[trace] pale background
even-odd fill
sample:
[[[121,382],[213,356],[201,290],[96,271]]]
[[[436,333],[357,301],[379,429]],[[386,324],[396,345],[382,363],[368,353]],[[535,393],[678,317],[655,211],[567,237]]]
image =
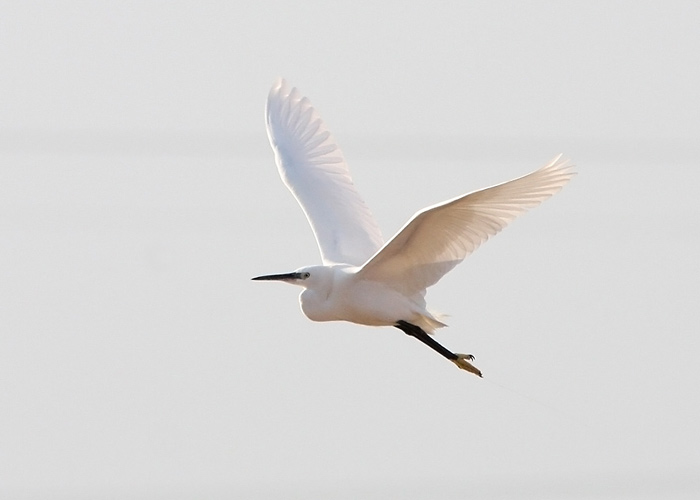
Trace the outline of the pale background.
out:
[[[698,498],[700,494],[700,207],[696,193],[700,178],[700,4],[696,2],[352,2],[0,2],[0,497],[17,499],[536,498]],[[263,110],[268,88],[280,75],[312,99],[343,148],[359,189],[389,237],[420,207],[531,171],[561,151],[574,160],[579,174],[559,195],[520,219],[447,276],[427,295],[433,307],[452,315],[437,339],[453,350],[474,353],[486,379],[472,377],[398,330],[308,321],[297,308],[297,290],[282,284],[250,282],[250,277],[320,262],[304,215],[278,178],[264,130]]]

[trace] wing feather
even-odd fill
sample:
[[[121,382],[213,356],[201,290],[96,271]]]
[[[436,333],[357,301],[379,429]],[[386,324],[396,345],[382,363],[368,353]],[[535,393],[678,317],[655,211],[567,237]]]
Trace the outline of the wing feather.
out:
[[[303,209],[315,235],[324,264],[345,263],[360,266],[383,245],[383,239],[377,223],[356,190],[341,151],[319,115],[306,97],[302,97],[296,88],[290,88],[285,81],[279,79],[269,93],[266,110],[267,131],[281,177]]]
[[[542,168],[522,177],[488,188],[473,192],[425,209],[419,212],[378,252],[358,271],[358,278],[383,282],[406,294],[419,293],[437,282],[441,277],[474,251],[490,237],[496,234],[519,215],[543,202],[561,189],[575,173],[571,164],[560,155]]]

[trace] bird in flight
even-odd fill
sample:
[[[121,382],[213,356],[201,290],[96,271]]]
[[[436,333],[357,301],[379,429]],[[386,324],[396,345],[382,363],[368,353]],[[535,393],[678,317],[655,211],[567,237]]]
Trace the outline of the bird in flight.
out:
[[[559,155],[540,169],[519,178],[454,198],[420,210],[386,243],[374,218],[355,188],[341,150],[310,101],[280,78],[269,92],[266,109],[267,132],[281,178],[301,206],[314,232],[321,255],[323,265],[303,267],[292,272],[259,276],[252,280],[276,280],[301,286],[300,305],[304,314],[313,321],[343,321],[372,326],[393,326],[427,345],[462,369],[482,377],[481,371],[472,364],[473,355],[451,352],[432,337],[436,329],[446,326],[425,304],[426,289],[433,285],[490,237],[496,234],[519,215],[543,202],[561,189],[575,173],[570,162]]]

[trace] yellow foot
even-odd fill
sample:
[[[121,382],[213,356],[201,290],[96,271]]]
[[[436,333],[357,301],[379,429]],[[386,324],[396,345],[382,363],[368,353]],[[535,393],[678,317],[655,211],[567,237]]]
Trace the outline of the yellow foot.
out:
[[[468,361],[474,361],[474,356],[470,354],[462,354],[456,353],[457,359],[452,360],[453,364],[454,362],[458,368],[471,372],[480,377],[482,377],[482,372]]]

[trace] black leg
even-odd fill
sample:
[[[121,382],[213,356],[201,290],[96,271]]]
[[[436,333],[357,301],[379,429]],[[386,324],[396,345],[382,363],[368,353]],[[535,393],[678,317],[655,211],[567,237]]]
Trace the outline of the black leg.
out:
[[[401,320],[394,326],[405,332],[406,334],[414,337],[430,347],[448,359],[453,360],[457,359],[457,355],[447,349],[436,341],[429,335],[419,327],[410,323]]]
[[[414,337],[445,357],[456,364],[460,368],[471,372],[482,378],[481,371],[468,362],[474,359],[473,355],[458,354],[454,353],[447,349],[436,341],[421,328],[403,320],[399,320],[394,326],[410,336]]]

